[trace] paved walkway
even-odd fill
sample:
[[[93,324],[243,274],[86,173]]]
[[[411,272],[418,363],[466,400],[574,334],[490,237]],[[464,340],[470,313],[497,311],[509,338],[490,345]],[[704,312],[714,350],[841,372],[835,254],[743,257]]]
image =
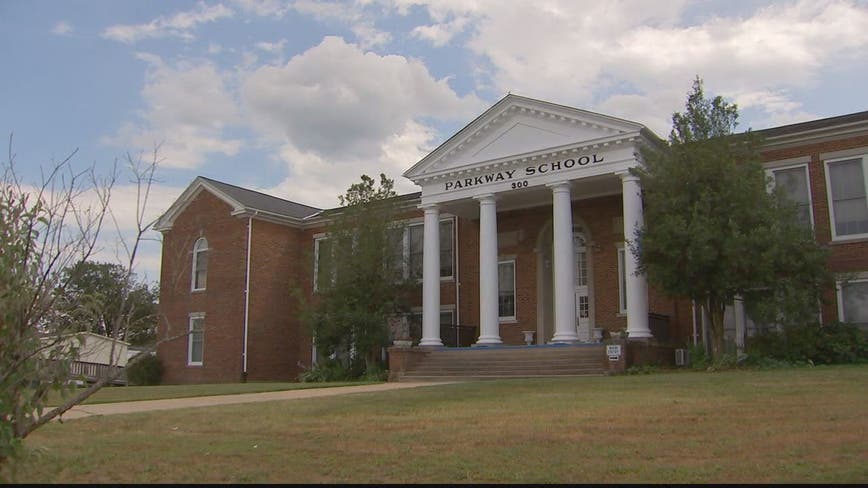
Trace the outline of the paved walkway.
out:
[[[378,384],[337,387],[315,388],[269,392],[211,396],[171,399],[139,401],[86,405],[77,405],[62,415],[62,420],[67,420],[98,415],[109,415],[173,409],[203,407],[207,406],[233,404],[312,398],[358,393],[386,391],[409,388],[447,384],[452,382],[390,382]]]

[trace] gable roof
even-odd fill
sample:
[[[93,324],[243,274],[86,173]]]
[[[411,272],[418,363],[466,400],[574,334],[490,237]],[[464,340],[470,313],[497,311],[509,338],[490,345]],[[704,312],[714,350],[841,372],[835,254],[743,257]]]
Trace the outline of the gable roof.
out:
[[[170,229],[175,219],[201,191],[208,191],[232,207],[231,216],[256,216],[263,219],[285,224],[301,224],[306,220],[319,214],[322,210],[318,208],[294,202],[204,177],[198,176],[185,190],[164,214],[154,223],[154,229],[162,232]]]
[[[533,153],[566,145],[574,145],[579,142],[602,143],[640,135],[652,140],[659,138],[641,124],[634,122],[567,106],[512,94],[508,94],[402,174],[417,183],[428,175],[441,172],[451,167],[465,166],[479,162],[517,156],[516,148],[508,147],[510,139],[535,140],[536,147],[522,149]]]

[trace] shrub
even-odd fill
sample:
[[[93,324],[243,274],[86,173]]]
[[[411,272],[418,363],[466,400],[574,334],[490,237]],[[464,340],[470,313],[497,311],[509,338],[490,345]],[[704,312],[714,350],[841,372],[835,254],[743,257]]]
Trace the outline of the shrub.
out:
[[[868,340],[857,325],[835,322],[821,327],[816,325],[802,325],[785,327],[782,332],[773,331],[757,335],[748,339],[746,346],[747,352],[754,362],[759,358],[768,358],[798,364],[802,363],[819,364],[839,364],[868,362]]]
[[[690,345],[688,348],[689,359],[691,368],[697,370],[704,370],[708,368],[710,364],[710,359],[704,348],[700,343],[695,345]]]
[[[160,360],[155,355],[149,354],[133,365],[126,369],[127,380],[130,385],[143,386],[156,385],[160,384],[163,372],[163,366]]]
[[[299,380],[303,382],[326,382],[345,381],[350,378],[348,372],[341,362],[335,359],[326,359],[319,361],[310,368],[299,374]]]

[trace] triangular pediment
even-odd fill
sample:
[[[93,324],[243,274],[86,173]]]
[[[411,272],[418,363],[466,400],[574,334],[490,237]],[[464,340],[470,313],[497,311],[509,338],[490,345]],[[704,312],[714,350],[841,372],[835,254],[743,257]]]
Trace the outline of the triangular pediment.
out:
[[[636,134],[644,128],[641,124],[578,109],[510,94],[505,97],[407,171],[404,176],[414,180],[433,174],[439,174],[454,169],[465,169],[474,165],[566,146],[610,139],[629,134]]]

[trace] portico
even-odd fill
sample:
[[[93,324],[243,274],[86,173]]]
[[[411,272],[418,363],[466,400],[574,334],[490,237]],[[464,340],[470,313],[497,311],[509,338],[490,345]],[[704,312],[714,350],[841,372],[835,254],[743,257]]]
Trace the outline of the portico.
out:
[[[620,196],[623,209],[620,249],[629,248],[626,244],[643,224],[642,202],[638,178],[629,173],[630,168],[640,165],[640,147],[655,138],[641,124],[514,95],[507,96],[407,171],[404,175],[422,188],[420,208],[424,210],[424,232],[422,326],[421,346],[441,346],[440,327],[439,218],[445,212],[478,221],[478,319],[474,318],[479,327],[478,347],[503,344],[500,327],[503,316],[499,272],[499,251],[498,216],[513,210],[550,206],[551,247],[536,251],[551,257],[551,285],[541,286],[536,301],[541,304],[551,296],[551,313],[536,314],[538,343],[572,343],[589,341],[593,303],[589,298],[585,252],[585,236],[574,219],[576,202],[594,198]],[[644,276],[636,273],[637,265],[631,252],[623,252],[623,289],[628,338],[650,338],[647,285]],[[620,292],[615,288],[593,290],[598,297]],[[549,274],[540,271],[543,280],[548,280]],[[536,257],[520,256],[526,262]]]

